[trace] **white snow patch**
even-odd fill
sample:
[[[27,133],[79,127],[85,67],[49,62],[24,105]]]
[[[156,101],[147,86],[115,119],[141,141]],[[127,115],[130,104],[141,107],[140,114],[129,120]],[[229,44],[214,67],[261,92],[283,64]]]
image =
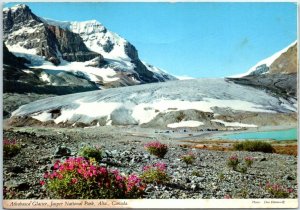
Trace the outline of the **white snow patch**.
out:
[[[121,106],[121,104],[120,103],[106,102],[90,102],[92,103],[84,102],[80,101],[82,100],[78,100],[74,102],[79,106],[73,109],[62,109],[61,111],[61,115],[53,121],[57,124],[61,122],[74,121],[74,119],[78,119],[83,118],[87,121],[91,121],[96,118],[110,115],[114,110]]]
[[[96,128],[100,126],[99,122],[96,122],[98,123],[94,126],[89,126],[83,128],[85,129]]]
[[[192,121],[182,121],[178,123],[172,123],[167,125],[167,127],[171,128],[186,127],[197,127],[201,125],[205,125],[204,124],[203,122],[196,121],[190,120]]]
[[[51,82],[49,76],[48,74],[47,76],[47,74],[43,72],[40,77],[40,78],[42,81],[50,83]]]
[[[10,34],[9,33],[9,37],[13,37],[19,35],[25,34],[29,34],[33,33],[38,32],[39,28],[40,29],[39,27],[43,25],[41,24],[37,24],[39,25],[35,25],[34,27],[22,27],[21,29],[14,31]],[[36,41],[40,41],[40,39],[35,39]]]
[[[17,57],[23,57],[30,61],[32,63],[29,65],[26,64],[26,65],[31,67],[34,66],[38,66],[42,65],[46,62],[44,57],[36,55],[37,53],[36,49],[27,49],[19,45],[21,44],[19,43],[15,45],[10,45],[6,43],[6,45],[10,52],[14,54]],[[48,63],[50,63],[49,61]]]
[[[114,81],[119,80],[119,77],[113,77],[117,74],[116,73],[113,69],[109,68],[100,68],[88,66],[86,65],[89,65],[91,61],[81,62],[67,62],[63,60],[62,59],[62,63],[60,65],[56,66],[50,62],[44,61],[43,65],[31,66],[32,68],[36,68],[48,70],[68,71],[70,72],[79,73],[77,74],[84,73],[90,80],[91,81],[97,82],[100,80],[95,76],[98,76],[102,78],[104,83],[105,82],[110,82]]]
[[[29,49],[25,48],[19,44],[20,43],[13,45],[9,45],[7,42],[6,45],[10,52],[15,53],[23,53],[27,54],[36,55],[37,53],[36,49]]]
[[[227,127],[257,127],[257,125],[251,124],[245,124],[237,122],[226,122],[222,120],[213,119],[212,121],[211,119],[211,121],[220,123]]]
[[[195,78],[185,75],[181,75],[183,76],[175,76],[177,79],[182,80],[186,80],[195,79]]]
[[[42,122],[44,122],[48,121],[52,119],[51,115],[52,114],[47,112],[43,112],[36,115],[33,115],[32,118],[36,119]]]
[[[32,71],[28,70],[21,70],[24,72],[28,74],[34,74]]]

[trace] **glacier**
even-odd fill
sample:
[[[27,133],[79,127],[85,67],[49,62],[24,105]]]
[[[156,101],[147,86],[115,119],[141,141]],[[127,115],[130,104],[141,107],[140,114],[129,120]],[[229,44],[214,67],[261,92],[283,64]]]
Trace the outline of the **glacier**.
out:
[[[163,83],[149,84],[88,92],[48,98],[30,103],[21,107],[12,113],[12,117],[25,116],[32,117],[43,122],[48,121],[52,121],[57,124],[60,123],[66,123],[71,124],[79,122],[88,124],[101,119],[105,119],[106,125],[115,124],[126,124],[139,125],[148,123],[161,113],[166,113],[183,110],[196,110],[213,113],[216,116],[220,114],[217,108],[229,109],[233,111],[260,113],[291,113],[297,110],[296,105],[282,98],[275,97],[262,90],[229,82],[222,79],[196,79],[194,80],[189,80],[171,81]],[[60,110],[60,115],[55,117],[50,114],[54,110]],[[253,127],[253,125],[240,124],[241,127]],[[218,122],[226,125],[226,122]]]

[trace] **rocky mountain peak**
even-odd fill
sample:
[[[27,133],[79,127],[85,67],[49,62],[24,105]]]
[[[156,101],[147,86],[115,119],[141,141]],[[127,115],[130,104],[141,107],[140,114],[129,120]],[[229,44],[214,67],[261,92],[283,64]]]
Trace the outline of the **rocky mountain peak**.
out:
[[[87,61],[100,56],[99,53],[91,52],[85,45],[81,37],[77,34],[59,27],[47,24],[40,18],[33,14],[29,7],[23,4],[19,4],[9,9],[3,9],[4,41],[8,48],[11,48],[12,52],[25,52],[25,54],[34,54],[45,57],[49,61],[56,65],[60,64],[62,59],[69,61]]]
[[[74,21],[59,21],[37,16],[33,14],[29,7],[25,5],[17,5],[11,8],[7,8],[3,10],[4,36],[3,40],[9,51],[18,57],[23,57],[27,59],[31,62],[30,67],[49,70],[67,71],[74,75],[96,83],[97,87],[115,87],[157,82],[162,82],[177,79],[161,71],[154,71],[155,68],[144,64],[139,58],[137,49],[129,42],[117,34],[109,30],[102,24],[96,20],[92,20],[79,22]],[[43,80],[47,80],[54,75],[43,76]]]
[[[25,4],[18,4],[10,8],[6,8],[2,11],[7,12],[9,11],[14,13],[15,12],[19,12],[21,10],[23,13],[26,12],[26,11],[31,13],[31,11],[29,7]]]
[[[274,61],[270,66],[270,73],[274,74],[279,73],[289,74],[292,73],[297,73],[297,42],[295,42],[284,52],[276,59]]]
[[[19,30],[20,29],[26,25],[29,27],[32,27],[42,22],[41,19],[34,14],[32,12],[28,6],[24,4],[19,4],[15,6],[10,8],[5,8],[3,11],[3,26],[4,38],[7,33]]]

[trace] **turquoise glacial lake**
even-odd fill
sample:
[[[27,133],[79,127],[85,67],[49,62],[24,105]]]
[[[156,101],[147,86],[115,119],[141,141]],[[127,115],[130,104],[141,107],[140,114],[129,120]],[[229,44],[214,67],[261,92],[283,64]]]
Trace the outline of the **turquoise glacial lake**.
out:
[[[263,139],[283,140],[296,140],[297,138],[297,129],[295,128],[292,129],[282,130],[267,131],[255,132],[244,132],[231,134],[220,136],[218,136],[218,138],[223,139],[242,140],[253,140],[258,139],[256,140]]]

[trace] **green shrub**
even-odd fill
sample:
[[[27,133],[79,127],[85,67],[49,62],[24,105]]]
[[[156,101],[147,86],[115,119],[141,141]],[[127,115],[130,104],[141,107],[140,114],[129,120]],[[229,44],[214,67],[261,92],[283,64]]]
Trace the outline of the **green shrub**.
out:
[[[193,164],[195,162],[196,158],[196,156],[192,153],[188,153],[188,154],[181,156],[181,160],[187,164],[188,165],[189,164]]]
[[[164,157],[168,150],[168,146],[165,144],[163,144],[157,141],[153,141],[155,142],[150,142],[144,145],[144,147],[148,152],[149,150],[149,153],[156,156],[160,158],[164,158]]]
[[[246,166],[249,168],[251,167],[254,161],[254,158],[249,156],[244,158]]]
[[[87,145],[84,146],[79,149],[78,155],[87,159],[87,160],[91,159],[91,158],[96,160],[98,163],[102,160],[103,154],[103,152],[101,148],[99,147]]]
[[[156,183],[158,184],[167,183],[170,179],[166,171],[166,164],[162,163],[157,163],[152,166],[146,166],[143,168],[143,172],[141,176],[141,178],[144,182],[149,183]]]
[[[227,165],[234,170],[236,170],[239,163],[238,157],[235,155],[231,156],[230,156],[227,161]]]
[[[242,165],[243,166],[239,165],[236,170],[241,173],[244,174],[247,172],[247,167]]]
[[[15,140],[4,139],[3,142],[3,154],[4,158],[9,158],[14,156],[18,154],[21,149],[21,145]]]
[[[40,183],[41,185],[45,185],[46,189],[51,197],[61,199],[106,199],[129,198],[138,198],[143,196],[146,186],[139,177],[133,174],[128,177],[123,176],[116,170],[110,170],[104,167],[97,166],[96,162],[89,161],[82,157],[76,158],[69,158],[64,162],[57,161],[54,165],[54,169],[51,173],[47,172],[44,175],[44,179]]]
[[[192,176],[201,177],[201,173],[198,171],[194,171],[196,170],[192,171]]]
[[[245,142],[241,142],[234,144],[234,149],[240,151],[258,152],[273,153],[275,150],[270,143],[259,141],[243,141]]]
[[[218,174],[218,178],[221,180],[224,180],[225,178],[225,174],[221,172],[221,173]]]

